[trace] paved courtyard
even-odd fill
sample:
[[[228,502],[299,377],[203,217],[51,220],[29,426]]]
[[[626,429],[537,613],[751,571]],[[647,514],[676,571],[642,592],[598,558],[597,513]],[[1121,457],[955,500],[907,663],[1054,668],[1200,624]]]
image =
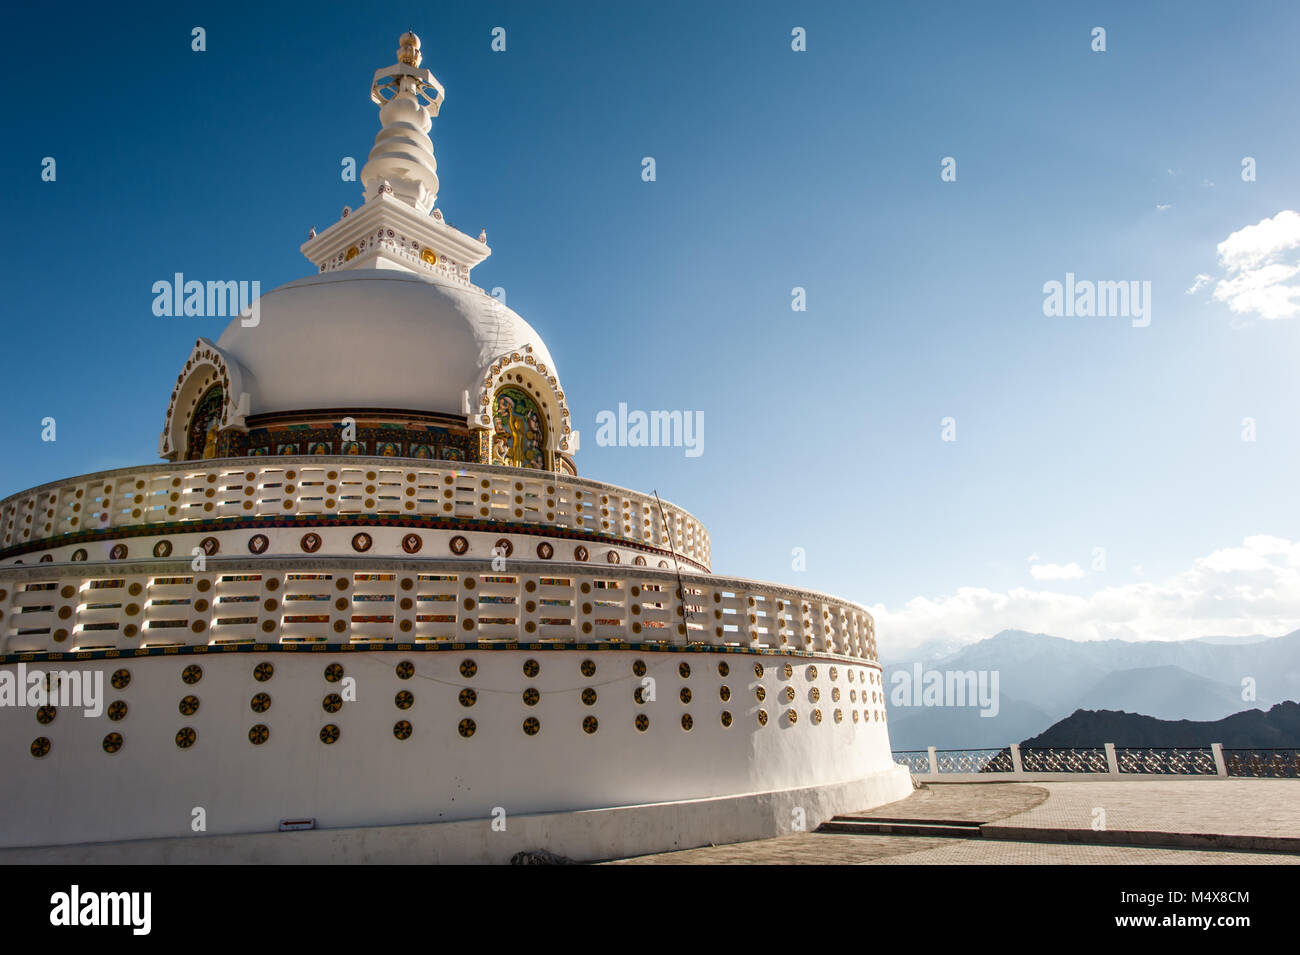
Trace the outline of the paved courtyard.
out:
[[[765,840],[616,860],[614,864],[878,864],[1095,864],[1118,865],[1206,864],[1300,864],[1300,851],[1250,851],[1239,847],[1259,838],[1289,838],[1300,848],[1300,782],[1292,780],[1234,779],[1181,781],[1167,780],[1024,784],[929,784],[907,799],[853,816],[858,819],[941,820],[988,824],[984,839],[878,834],[802,833]],[[1098,844],[1105,837],[1131,843],[1151,837],[1173,842],[1185,839],[1188,848],[1158,847],[1136,844]],[[1208,837],[1224,837],[1229,846],[1219,850],[1205,846]],[[1094,820],[1104,821],[1104,833],[1094,829]]]

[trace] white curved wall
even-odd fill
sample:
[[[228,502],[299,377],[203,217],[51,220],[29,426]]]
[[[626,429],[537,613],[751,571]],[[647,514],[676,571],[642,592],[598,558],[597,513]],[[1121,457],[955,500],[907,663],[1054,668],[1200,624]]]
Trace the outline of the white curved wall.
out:
[[[861,691],[880,694],[877,666],[820,659],[810,680],[808,658],[792,658],[793,677],[783,676],[784,657],[746,653],[546,650],[216,652],[48,665],[103,670],[106,701],[126,700],[129,714],[119,723],[66,709],[42,726],[31,708],[1,708],[0,846],[31,846],[189,835],[193,808],[205,808],[208,835],[274,831],[283,818],[314,817],[324,829],[487,818],[498,805],[510,815],[642,804],[835,784],[893,771],[881,697],[862,703]],[[324,667],[336,660],[357,680],[357,701],[327,715],[320,701],[340,687],[323,678]],[[656,683],[656,701],[637,705],[635,659],[643,660]],[[198,740],[189,750],[176,747],[175,733],[185,725],[196,729]],[[253,679],[253,667],[264,659],[275,663],[275,676],[264,684]],[[191,692],[201,700],[198,712],[187,718],[177,710],[180,699]],[[130,686],[113,691],[108,676],[121,666],[132,672]],[[246,734],[258,722],[271,729],[269,742],[254,747]],[[191,687],[181,681],[181,671],[193,662],[203,666],[203,678]],[[249,699],[262,690],[273,697],[269,712],[253,713]],[[51,739],[50,754],[37,760],[28,749],[38,735]],[[100,745],[109,731],[122,734],[124,746],[111,756]],[[318,732],[328,722],[341,728],[338,743],[323,745]],[[402,718],[414,725],[410,739],[396,740],[392,725]],[[413,679],[399,680],[394,667],[408,658],[417,668]],[[404,689],[415,694],[414,706],[399,711],[393,696]],[[467,716],[478,724],[472,738],[461,738],[456,727]],[[520,694],[527,685],[539,689],[540,703],[526,707]],[[520,724],[531,715],[542,722],[537,736],[524,735]],[[460,676],[459,663],[471,657],[479,668],[473,679]],[[476,705],[463,707],[457,697],[466,686],[478,692]],[[542,668],[535,680],[525,677],[521,664],[531,657]],[[639,733],[633,722],[639,712],[650,717],[649,730]],[[595,705],[583,705],[581,692],[590,686],[598,693]],[[590,679],[579,670],[585,658],[598,665]],[[600,721],[595,734],[582,730],[588,715]],[[723,709],[734,715],[730,728],[719,721]],[[688,706],[678,696],[683,686],[693,691]],[[694,718],[688,733],[679,722],[686,712]],[[794,726],[782,715],[792,707],[799,716]],[[766,727],[756,721],[760,707],[770,715]],[[729,703],[718,698],[723,684],[732,690]],[[727,678],[716,671],[719,660],[731,667]],[[692,668],[687,680],[677,670],[682,661]],[[784,687],[795,689],[795,702],[785,702]],[[810,718],[815,707],[824,715],[819,726]],[[754,698],[760,684],[767,694],[762,704]],[[822,699],[808,700],[815,685]]]

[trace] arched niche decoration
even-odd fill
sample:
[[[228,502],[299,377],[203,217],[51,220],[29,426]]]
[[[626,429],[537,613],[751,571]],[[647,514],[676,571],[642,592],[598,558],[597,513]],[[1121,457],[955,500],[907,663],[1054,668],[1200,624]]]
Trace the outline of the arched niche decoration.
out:
[[[221,428],[221,419],[225,397],[222,384],[217,383],[211,385],[198,401],[187,426],[186,444],[183,453],[184,460],[210,459],[217,456],[218,438]]]
[[[498,357],[483,373],[474,411],[469,417],[469,425],[480,432],[480,458],[486,463],[495,463],[497,398],[504,390],[515,389],[524,393],[537,409],[546,470],[560,470],[566,457],[576,448],[568,406],[556,372],[534,355],[530,345]]]
[[[159,447],[159,456],[171,460],[202,458],[202,448],[195,456],[190,454],[190,431],[203,400],[212,401],[217,388],[221,397],[205,413],[204,429],[206,433],[214,421],[217,432],[244,427],[244,409],[247,404],[242,367],[228,358],[209,341],[199,338],[178,377],[170,399]]]
[[[545,421],[537,401],[522,386],[506,384],[496,390],[491,406],[493,423],[491,464],[549,471]]]

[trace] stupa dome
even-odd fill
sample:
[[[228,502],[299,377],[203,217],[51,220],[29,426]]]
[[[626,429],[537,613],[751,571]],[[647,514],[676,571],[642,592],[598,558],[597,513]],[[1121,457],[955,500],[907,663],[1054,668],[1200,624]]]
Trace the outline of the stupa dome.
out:
[[[536,361],[551,370],[555,366],[540,336],[523,318],[497,300],[473,286],[393,269],[338,270],[289,283],[261,296],[259,324],[248,326],[235,317],[216,343],[218,349],[242,368],[249,415],[332,409],[377,409],[461,416],[466,391],[476,402],[482,382],[496,358],[529,348]]]

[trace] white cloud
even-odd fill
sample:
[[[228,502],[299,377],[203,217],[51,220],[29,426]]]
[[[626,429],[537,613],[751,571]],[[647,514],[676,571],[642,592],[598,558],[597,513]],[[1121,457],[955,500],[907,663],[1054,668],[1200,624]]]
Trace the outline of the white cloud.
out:
[[[1196,276],[1196,280],[1192,287],[1186,289],[1186,294],[1194,294],[1207,285],[1209,285],[1213,280],[1211,276],[1202,273]]]
[[[979,587],[963,587],[940,597],[916,597],[900,607],[871,606],[880,637],[892,657],[933,638],[961,643],[982,640],[1004,629],[1017,629],[1081,640],[1110,639],[1174,640],[1209,635],[1283,634],[1300,628],[1300,542],[1260,535],[1246,538],[1239,546],[1223,548],[1197,560],[1187,569],[1159,582],[1148,580],[1102,588],[1086,596],[1019,587],[1002,593]]]
[[[1082,578],[1085,574],[1081,567],[1075,562],[1067,565],[1051,564],[1038,564],[1030,567],[1030,575],[1037,580],[1057,580]]]
[[[1157,204],[1155,208],[1158,212],[1166,210],[1170,208],[1172,204]]]
[[[1300,214],[1292,210],[1285,210],[1270,219],[1264,219],[1254,225],[1245,227],[1233,233],[1216,247],[1222,264],[1233,271],[1257,268],[1273,260],[1278,253],[1300,246]]]
[[[1293,282],[1300,272],[1300,212],[1285,210],[1276,215],[1232,233],[1217,246],[1219,261],[1227,274],[1215,284],[1213,299],[1225,303],[1233,313],[1255,315],[1268,320],[1287,318],[1300,314],[1300,283]],[[1188,292],[1193,293],[1208,283],[1210,277],[1198,275],[1196,282]]]

